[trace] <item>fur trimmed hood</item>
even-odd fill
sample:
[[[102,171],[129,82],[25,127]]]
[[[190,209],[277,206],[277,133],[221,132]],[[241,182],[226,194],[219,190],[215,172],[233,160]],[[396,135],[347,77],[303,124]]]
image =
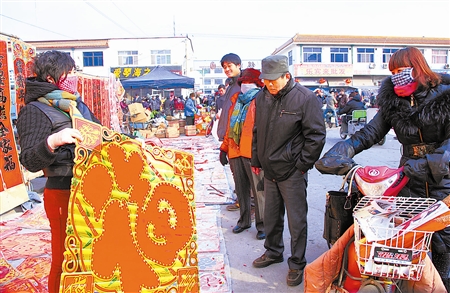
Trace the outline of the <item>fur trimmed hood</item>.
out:
[[[394,126],[396,131],[409,135],[417,133],[419,128],[426,129],[428,125],[449,123],[450,119],[450,75],[442,75],[442,82],[434,88],[429,89],[419,88],[414,94],[414,106],[411,106],[412,97],[400,97],[395,94],[394,87],[390,77],[386,78],[382,84],[377,99],[381,114],[384,120]]]

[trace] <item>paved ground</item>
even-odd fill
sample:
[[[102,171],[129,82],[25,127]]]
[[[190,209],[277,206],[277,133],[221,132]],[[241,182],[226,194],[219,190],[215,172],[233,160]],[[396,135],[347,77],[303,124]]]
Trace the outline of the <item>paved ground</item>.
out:
[[[253,268],[252,261],[264,253],[264,240],[256,240],[256,230],[254,226],[239,234],[232,234],[232,228],[236,225],[239,215],[238,211],[231,212],[226,210],[226,206],[221,204],[221,226],[225,243],[225,248],[228,258],[228,265],[231,276],[229,282],[233,293],[260,292],[275,292],[279,293],[286,292],[303,292],[303,284],[296,287],[288,287],[285,282],[288,269],[286,260],[290,255],[290,237],[287,226],[287,219],[285,223],[284,241],[286,249],[284,255],[285,261],[262,269]],[[317,170],[313,169],[309,173],[308,198],[309,209],[308,216],[308,224],[309,228],[308,235],[307,261],[311,262],[328,249],[326,242],[322,237],[325,196],[327,190],[338,190],[342,182],[342,177],[338,176],[320,174]],[[386,143],[382,146],[377,145],[355,157],[355,161],[362,165],[384,165],[392,167],[396,167],[399,157],[399,144],[392,134],[388,134]],[[339,137],[338,128],[327,129],[327,139],[324,152],[337,142],[343,140]],[[32,181],[34,189],[38,193],[42,191],[45,178],[37,178]],[[225,169],[231,189],[234,185],[228,165]]]
[[[236,225],[238,218],[238,211],[232,212],[228,211],[222,205],[222,229],[226,244],[231,273],[233,293],[262,292],[303,292],[303,283],[296,287],[290,287],[286,285],[286,277],[288,270],[287,259],[290,255],[290,237],[287,226],[287,220],[285,220],[284,241],[285,245],[284,262],[275,264],[265,268],[257,269],[252,266],[252,261],[264,253],[264,241],[255,239],[256,231],[254,226],[239,234],[233,234],[231,230]],[[328,249],[326,242],[322,237],[325,196],[327,190],[338,190],[342,182],[342,177],[338,176],[320,174],[316,169],[309,171],[308,202],[309,207],[308,218],[308,234],[307,261],[311,262]],[[388,134],[386,143],[382,146],[377,145],[355,157],[355,161],[361,165],[384,165],[396,168],[399,158],[399,144],[392,134]],[[327,139],[324,153],[337,142],[343,140],[339,137],[338,128],[327,129]]]

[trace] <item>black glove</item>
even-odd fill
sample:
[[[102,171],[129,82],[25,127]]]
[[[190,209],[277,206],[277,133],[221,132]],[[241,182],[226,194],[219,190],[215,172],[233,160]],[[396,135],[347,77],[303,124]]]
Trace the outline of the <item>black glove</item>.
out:
[[[227,163],[228,165],[227,153],[221,150],[220,153],[220,155],[219,160],[220,158],[220,162],[224,167]]]
[[[422,182],[428,182],[432,183],[433,182],[433,178],[430,173],[431,173],[429,168],[428,165],[427,159],[423,158],[418,158],[420,159],[410,159],[405,162],[404,167],[404,172],[405,174],[408,178]]]
[[[323,174],[343,175],[347,174],[350,169],[356,165],[355,161],[351,158],[355,155],[355,150],[351,144],[345,141],[342,141],[337,143],[320,159],[315,163],[315,166],[318,171]]]
[[[318,160],[315,164],[316,169],[322,174],[343,175],[347,174],[356,164],[354,160],[350,158],[343,156],[339,156],[325,157]]]

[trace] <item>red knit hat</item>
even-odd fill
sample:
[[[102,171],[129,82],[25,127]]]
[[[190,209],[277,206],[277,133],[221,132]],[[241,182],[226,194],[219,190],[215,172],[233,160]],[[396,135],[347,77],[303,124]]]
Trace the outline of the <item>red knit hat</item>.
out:
[[[243,70],[240,77],[237,79],[239,86],[242,82],[251,83],[255,83],[257,86],[262,88],[265,85],[259,77],[259,75],[262,73],[258,70],[253,68],[248,68],[244,70]]]

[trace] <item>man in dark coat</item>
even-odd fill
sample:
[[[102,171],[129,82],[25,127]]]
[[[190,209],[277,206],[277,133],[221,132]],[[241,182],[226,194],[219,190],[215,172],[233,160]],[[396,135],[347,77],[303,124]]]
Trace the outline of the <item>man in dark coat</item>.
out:
[[[287,56],[275,55],[267,57],[262,60],[262,73],[259,77],[264,80],[265,87],[256,96],[256,114],[253,132],[251,165],[253,173],[258,174],[261,168],[264,172],[264,189],[265,195],[264,222],[266,238],[264,245],[266,251],[262,256],[253,261],[253,266],[259,268],[266,267],[274,263],[283,262],[284,245],[283,241],[284,219],[286,209],[291,237],[291,255],[288,260],[289,271],[286,280],[288,286],[298,286],[303,280],[303,270],[306,265],[305,255],[307,242],[307,179],[308,171],[319,157],[324,146],[325,142],[326,131],[323,119],[322,102],[313,92],[298,83],[296,83],[289,72],[288,60]]]

